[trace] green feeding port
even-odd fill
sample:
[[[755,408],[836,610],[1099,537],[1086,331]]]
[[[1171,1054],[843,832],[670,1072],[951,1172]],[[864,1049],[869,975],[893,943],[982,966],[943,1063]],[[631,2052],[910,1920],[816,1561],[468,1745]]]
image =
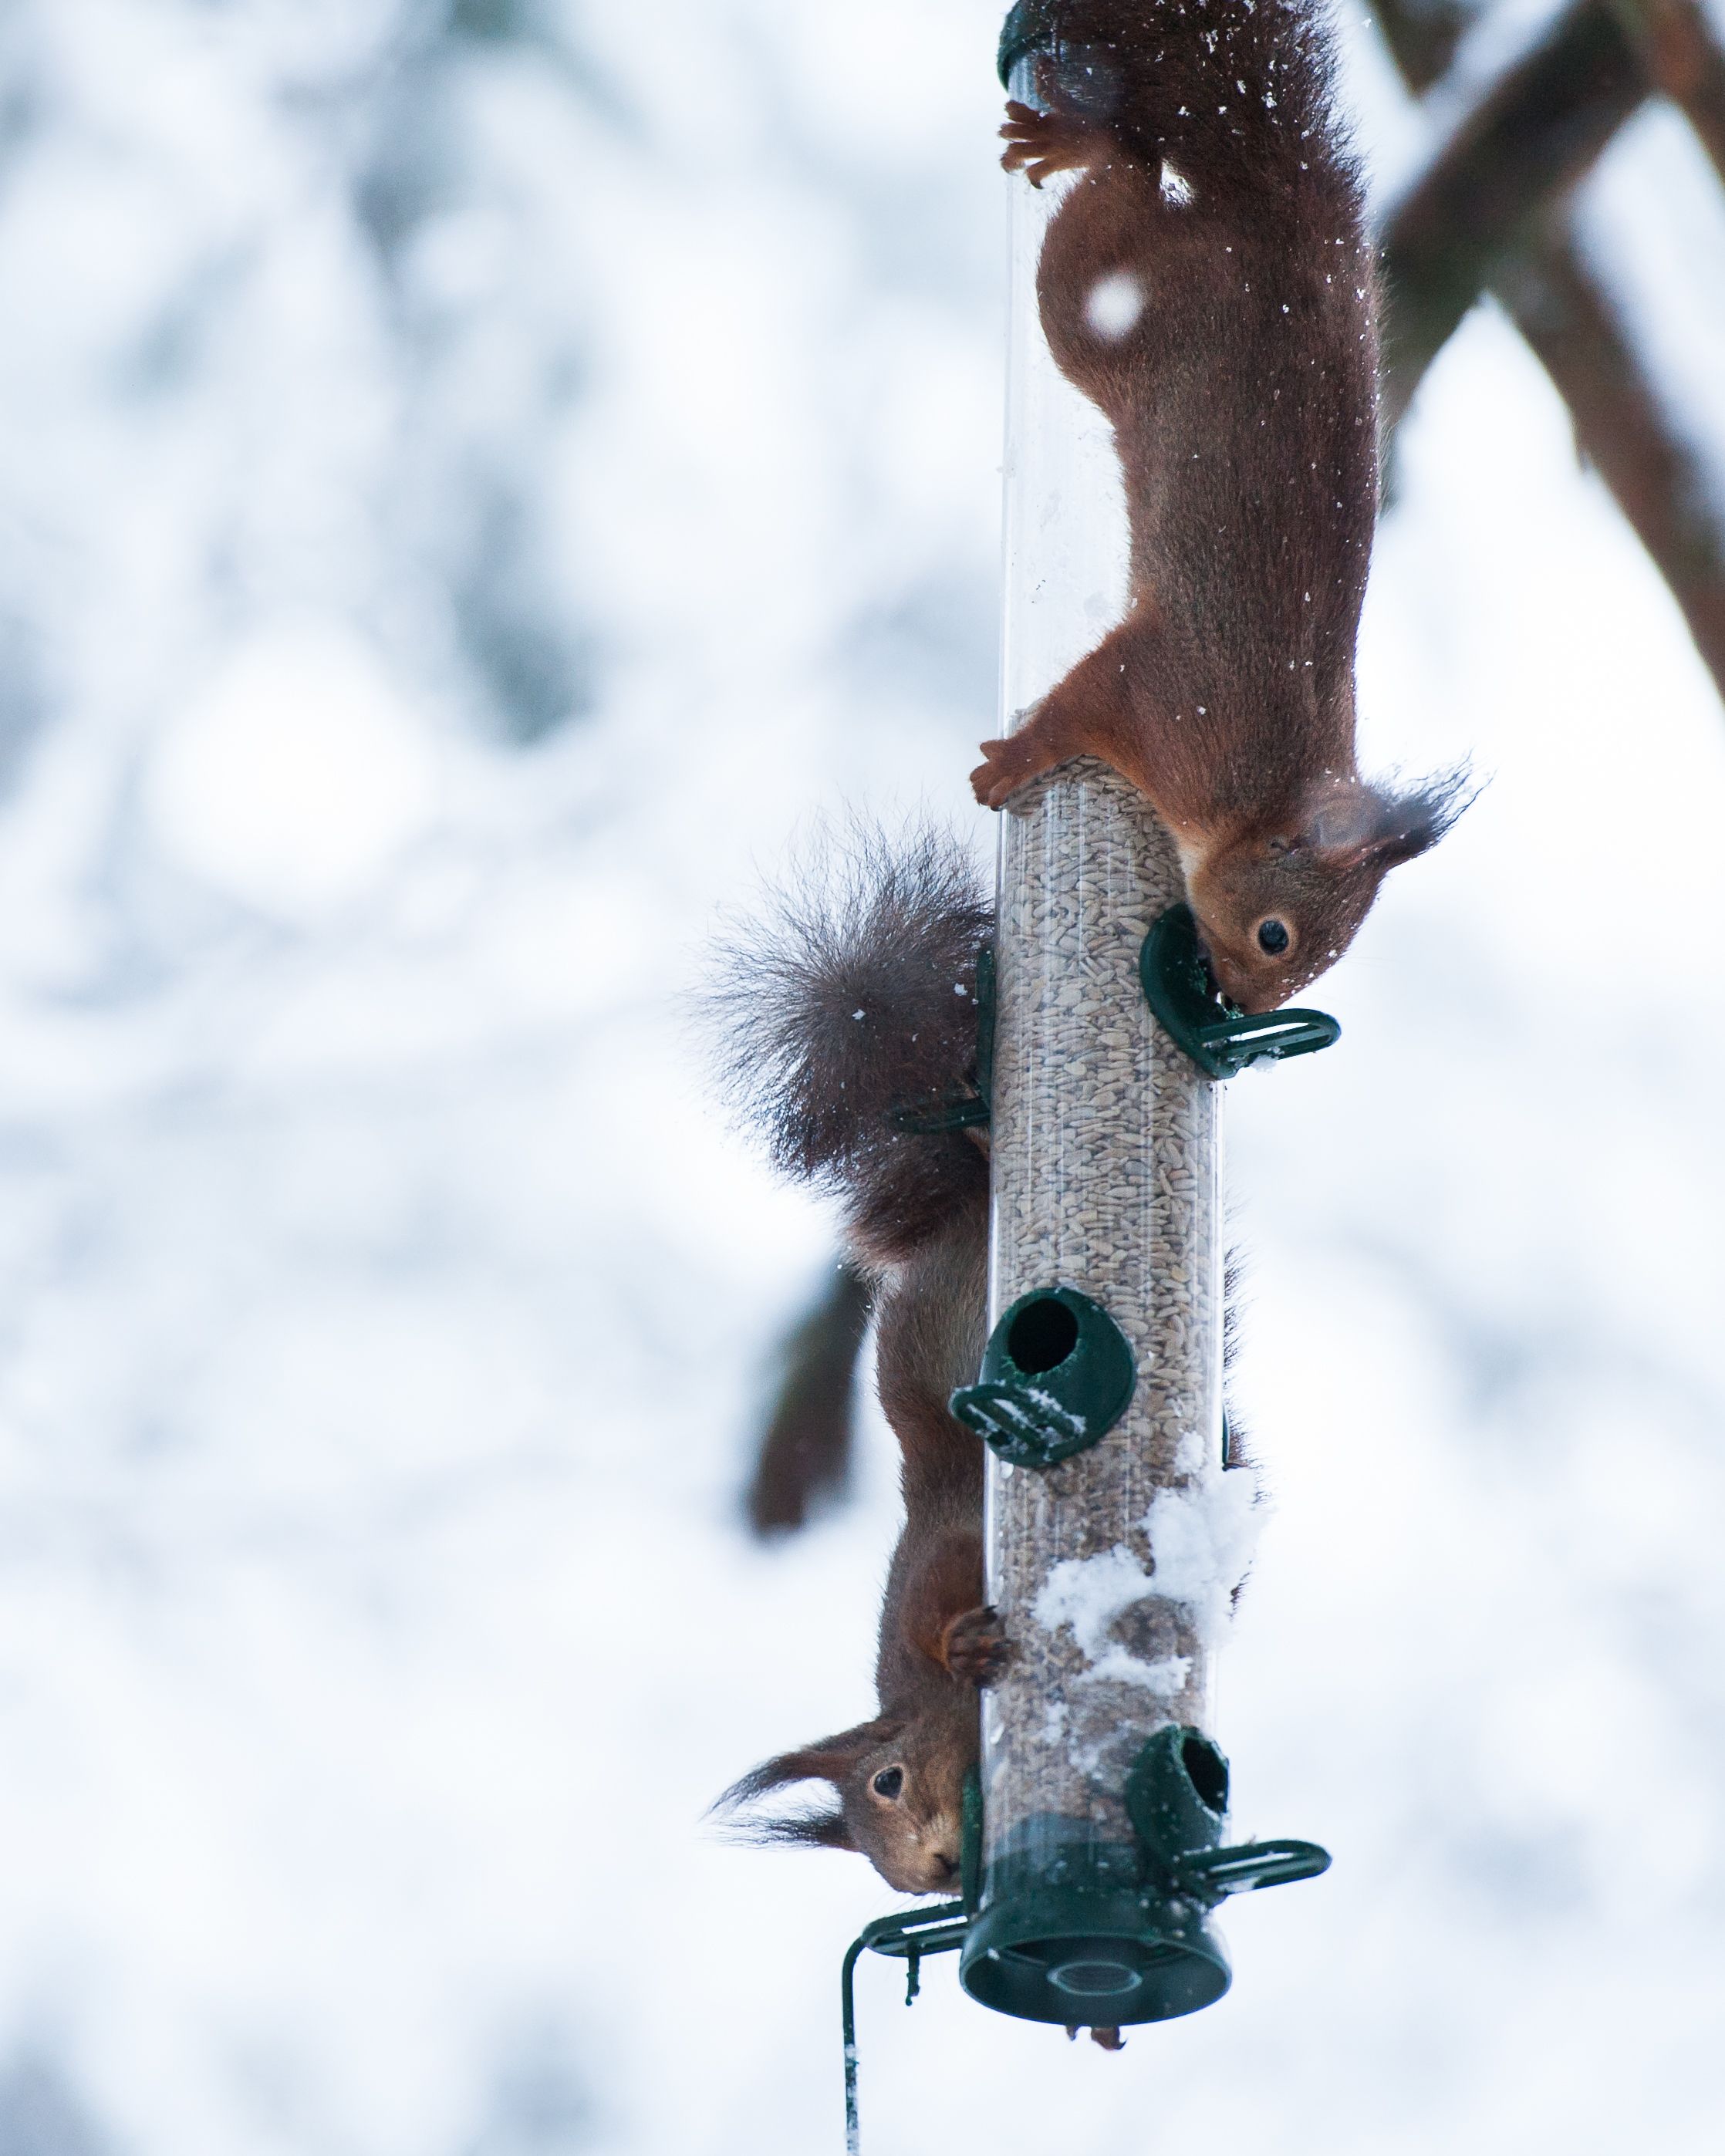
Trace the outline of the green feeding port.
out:
[[[1145,996],[1161,1026],[1206,1076],[1217,1082],[1231,1078],[1255,1061],[1281,1060],[1326,1049],[1339,1039],[1341,1028],[1335,1018],[1317,1010],[1291,1008],[1254,1014],[1243,1014],[1220,995],[1209,971],[1190,908],[1182,903],[1168,908],[1154,921],[1140,951],[1139,973]]]
[[[1070,1819],[1032,1815],[1009,1830],[984,1868],[979,1907],[963,1938],[960,1984],[979,2003],[1017,2018],[1071,2025],[1117,2026],[1172,2019],[1201,2010],[1224,1994],[1232,1978],[1225,1951],[1208,1920],[1226,1895],[1321,1874],[1331,1860],[1316,1844],[1287,1841],[1219,1847],[1230,1788],[1227,1761],[1212,1741],[1194,1727],[1170,1727],[1157,1732],[1138,1754],[1122,1794],[1129,1833]]]
[[[951,1410],[1009,1464],[1044,1469],[1091,1446],[1120,1420],[1131,1400],[1137,1373],[1130,1345],[1116,1322],[1098,1302],[1069,1286],[1057,1286],[1021,1296],[1003,1315],[988,1339],[978,1383],[953,1392]]]

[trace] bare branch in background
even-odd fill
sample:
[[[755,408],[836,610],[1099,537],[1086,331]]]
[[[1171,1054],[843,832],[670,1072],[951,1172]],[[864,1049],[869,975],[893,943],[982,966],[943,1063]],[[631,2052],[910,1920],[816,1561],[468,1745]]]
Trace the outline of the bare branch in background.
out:
[[[1702,8],[1694,0],[1611,0],[1618,18],[1638,54],[1649,81],[1682,111],[1722,176],[1725,179],[1725,54]]]
[[[1671,590],[1699,652],[1725,696],[1725,527],[1689,446],[1675,434],[1612,297],[1590,270],[1570,231],[1567,209],[1549,203],[1497,265],[1489,282],[1570,409],[1579,448],[1597,470]],[[1378,18],[1391,53],[1412,91],[1425,92],[1447,64],[1468,18],[1448,0],[1377,0]],[[1710,59],[1700,64],[1693,44],[1669,32],[1656,72],[1669,95],[1680,79],[1675,54],[1688,55],[1690,95],[1677,99],[1717,161],[1719,146],[1707,131],[1710,100],[1725,103],[1725,65],[1703,21],[1699,26]],[[1416,322],[1435,323],[1442,310],[1425,306],[1418,290],[1418,257],[1406,254],[1391,267],[1390,309]],[[1613,0],[1621,8],[1693,18],[1690,0]],[[1385,404],[1398,415],[1407,408],[1418,375],[1389,384]],[[1421,373],[1434,353],[1427,350],[1417,362]],[[1398,349],[1393,338],[1386,350],[1394,364]]]
[[[1476,18],[1459,0],[1374,0],[1374,10],[1380,33],[1407,89],[1416,98],[1423,98],[1447,73],[1466,32]]]
[[[1578,0],[1527,54],[1502,76],[1456,130],[1394,210],[1384,238],[1389,300],[1385,332],[1386,419],[1392,426],[1405,409],[1430,362],[1515,248],[1526,243],[1542,211],[1584,176],[1648,93],[1643,67],[1607,0]]]
[[[1594,464],[1671,590],[1702,658],[1725,694],[1725,531],[1687,448],[1673,437],[1656,391],[1639,364],[1614,302],[1588,270],[1558,218],[1554,218],[1543,244],[1528,250],[1506,267],[1497,289],[1519,328],[1570,408],[1579,445]]]
[[[841,1494],[848,1477],[853,1438],[853,1398],[856,1368],[869,1311],[868,1290],[860,1276],[843,1261],[837,1263],[819,1299],[793,1327],[782,1346],[780,1381],[773,1410],[762,1435],[745,1501],[750,1526],[762,1537],[800,1529],[820,1497]]]
[[[1422,95],[1449,72],[1465,34],[1476,18],[1456,0],[1386,0],[1377,10],[1378,25],[1406,85],[1417,95]]]

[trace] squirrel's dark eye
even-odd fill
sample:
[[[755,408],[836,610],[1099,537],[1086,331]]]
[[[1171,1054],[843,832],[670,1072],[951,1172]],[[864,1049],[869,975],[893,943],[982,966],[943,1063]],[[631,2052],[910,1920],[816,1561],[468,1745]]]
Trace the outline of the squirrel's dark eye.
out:
[[[881,1771],[874,1777],[872,1786],[877,1794],[888,1800],[896,1799],[901,1794],[904,1779],[903,1771],[901,1768],[895,1766]]]
[[[1257,930],[1257,942],[1261,950],[1270,956],[1278,955],[1287,949],[1290,941],[1289,931],[1284,922],[1273,917],[1260,922]]]

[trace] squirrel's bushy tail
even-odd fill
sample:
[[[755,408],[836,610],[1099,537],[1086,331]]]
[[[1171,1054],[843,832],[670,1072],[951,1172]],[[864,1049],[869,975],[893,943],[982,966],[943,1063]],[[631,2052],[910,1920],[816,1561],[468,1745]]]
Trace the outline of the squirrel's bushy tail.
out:
[[[717,982],[706,1000],[721,1038],[721,1084],[732,1104],[764,1139],[775,1164],[789,1175],[824,1183],[840,1193],[857,1254],[868,1263],[894,1263],[930,1240],[968,1205],[986,1202],[987,1168],[982,1152],[959,1131],[907,1130],[904,1119],[929,1116],[975,1089],[978,957],[992,932],[992,911],[972,855],[952,834],[926,826],[897,839],[859,823],[838,838],[823,838],[768,896],[759,914],[731,932],[717,947]]]

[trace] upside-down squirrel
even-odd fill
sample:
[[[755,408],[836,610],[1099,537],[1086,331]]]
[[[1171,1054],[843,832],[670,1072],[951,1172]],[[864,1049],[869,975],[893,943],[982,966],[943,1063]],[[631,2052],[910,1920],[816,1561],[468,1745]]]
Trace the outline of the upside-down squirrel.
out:
[[[1121,623],[1033,706],[1009,738],[988,742],[973,781],[978,799],[996,808],[1039,774],[1079,755],[1101,758],[1143,792],[1174,835],[1207,956],[1222,989],[1248,1012],[1272,1009],[1327,969],[1356,934],[1388,870],[1431,847],[1465,806],[1463,774],[1454,771],[1403,792],[1363,780],[1355,764],[1355,647],[1377,509],[1378,466],[1373,257],[1358,175],[1333,105],[1332,43],[1315,0],[1050,0],[1049,49],[1034,69],[1040,109],[1009,102],[1003,162],[1038,185],[1056,172],[1076,174],[1045,230],[1036,278],[1042,328],[1056,364],[1111,424],[1131,528],[1127,599]]]
[[[860,1851],[900,1892],[936,1892],[955,1882],[960,1866],[964,1779],[978,1757],[978,1692],[1005,1651],[998,1624],[983,1604],[981,1441],[949,1412],[950,1393],[977,1376],[985,1330],[988,1172],[985,1145],[973,1131],[907,1131],[903,1116],[938,1107],[975,1081],[977,961],[993,924],[970,857],[948,838],[927,831],[896,850],[879,835],[860,833],[848,857],[778,893],[766,918],[751,922],[727,948],[716,996],[730,1091],[783,1170],[837,1190],[848,1256],[872,1282],[880,1401],[900,1444],[905,1520],[887,1581],[880,1623],[876,1713],[853,1727],[769,1758],[731,1787],[719,1804],[734,1810],[803,1780],[828,1782],[834,1799],[817,1810],[748,1820],[761,1838]]]
[[[951,1392],[977,1377],[986,1328],[988,1172],[985,1131],[928,1127],[937,1112],[976,1090],[978,966],[994,922],[970,855],[951,836],[926,829],[898,844],[861,829],[845,852],[792,880],[724,947],[714,1002],[727,1091],[786,1173],[823,1184],[840,1198],[846,1257],[873,1283],[878,1396],[901,1449],[904,1521],[880,1611],[876,1712],[866,1720],[763,1761],[718,1799],[762,1839],[862,1851],[899,1891],[932,1893],[952,1886],[961,1866],[963,1783],[978,1756],[978,1689],[1001,1668],[1008,1646],[983,1596],[982,1441],[949,1410]],[[775,1815],[759,1800],[811,1780],[828,1783],[833,1795],[818,1810]],[[1233,1360],[1232,1265],[1224,1318],[1224,1363]],[[1230,1414],[1230,1464],[1245,1460],[1237,1424]]]

